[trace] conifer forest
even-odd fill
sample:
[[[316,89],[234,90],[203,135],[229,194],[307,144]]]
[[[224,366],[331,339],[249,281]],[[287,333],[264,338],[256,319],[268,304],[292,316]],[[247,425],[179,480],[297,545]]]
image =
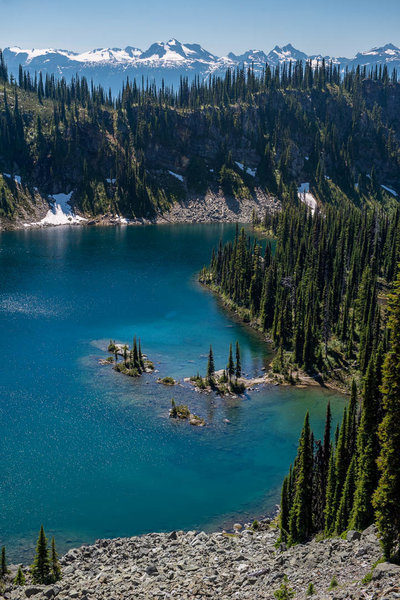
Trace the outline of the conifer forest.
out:
[[[164,217],[169,228],[171,211],[226,202],[234,214],[245,201],[253,204],[251,223],[236,223],[211,242],[204,266],[191,275],[191,285],[224,308],[224,316],[258,337],[249,346],[254,354],[259,342],[271,353],[262,384],[304,389],[309,382],[324,393],[332,388],[345,402],[338,426],[328,401],[323,436],[314,434],[309,411],[298,425],[298,448],[281,486],[279,509],[274,516],[281,549],[376,526],[384,560],[400,564],[400,83],[397,71],[386,66],[346,68],[325,59],[285,62],[256,73],[253,67],[231,69],[205,79],[181,77],[177,87],[127,79],[118,95],[77,75],[70,80],[19,68],[18,78],[10,74],[0,50],[0,232],[17,237],[6,259],[11,263],[32,223],[23,223],[23,217],[45,207],[54,194],[68,191],[71,209],[80,219],[79,227],[94,231],[100,217],[117,218],[122,225],[145,223],[149,237],[128,245],[124,255],[118,253],[118,240],[102,237],[104,272],[113,259],[120,270],[122,284],[111,277],[99,288],[89,282],[87,266],[96,254],[96,242],[88,238],[78,282],[85,294],[79,309],[90,307],[84,319],[94,328],[85,357],[78,357],[87,329],[81,328],[68,355],[70,371],[89,366],[95,352],[105,354],[81,381],[89,387],[96,378],[111,393],[99,410],[106,414],[113,401],[120,411],[107,421],[131,436],[128,420],[136,392],[142,403],[153,412],[137,430],[166,414],[156,403],[173,385],[176,400],[169,397],[168,443],[175,444],[187,421],[200,426],[190,441],[206,436],[215,411],[230,401],[222,426],[235,428],[234,407],[245,405],[254,380],[249,377],[249,351],[238,331],[224,341],[225,364],[221,364],[219,339],[198,342],[196,328],[185,333],[185,357],[170,359],[182,346],[175,320],[183,310],[177,290],[183,279],[175,277],[172,291],[161,287],[163,272],[173,268],[178,238],[168,238],[154,260],[155,270],[140,278],[130,265],[132,255],[145,267],[158,218]],[[34,561],[28,572],[20,567],[13,575],[14,586],[55,584],[63,577],[53,536],[49,545],[43,524],[40,530]],[[17,316],[38,308],[33,318],[60,316],[58,296],[26,296],[16,277],[15,291],[0,301],[2,311],[18,299]],[[56,268],[62,287],[66,287],[58,243],[49,237],[50,257],[42,270]],[[102,317],[90,315],[108,294],[114,330],[102,332]],[[117,483],[131,459],[128,444],[115,435],[113,444],[127,453],[118,459]],[[174,444],[164,468],[173,475],[186,453]],[[159,432],[148,449],[134,448],[146,461],[165,444]],[[119,322],[122,295],[133,301],[128,324]],[[9,575],[6,551],[3,547],[0,574],[0,592]],[[192,414],[179,394],[192,393],[194,409],[203,408],[201,417]],[[178,305],[156,312],[164,296],[176,294]],[[135,302],[150,279],[154,290],[137,309]],[[215,327],[217,308],[210,319],[199,317],[198,328]],[[125,326],[137,334],[130,346],[122,342]],[[197,364],[184,373],[185,360],[195,364],[201,355],[204,377]],[[186,246],[194,262],[206,255]],[[23,254],[23,261],[42,252],[41,247]],[[75,325],[74,307],[66,302],[68,316]],[[151,362],[142,351],[140,337],[149,347]],[[258,210],[260,198],[268,199],[270,208]],[[159,373],[157,392],[152,391],[153,373]],[[59,349],[69,335],[57,332]],[[88,410],[92,410],[98,388],[93,388]],[[30,281],[22,262],[20,281]],[[213,221],[213,211],[195,224]],[[99,415],[90,418],[93,436]],[[151,501],[159,494],[151,481]],[[284,580],[281,600],[288,598]],[[22,328],[30,336],[31,321]],[[235,513],[230,505],[223,514]],[[185,264],[185,249],[179,258]],[[249,506],[241,497],[239,506]]]

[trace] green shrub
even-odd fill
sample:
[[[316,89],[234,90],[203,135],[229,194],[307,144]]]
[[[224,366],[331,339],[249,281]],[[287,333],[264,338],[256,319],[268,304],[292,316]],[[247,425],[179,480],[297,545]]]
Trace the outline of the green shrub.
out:
[[[230,385],[231,391],[234,393],[240,394],[244,393],[244,392],[246,388],[245,384],[243,382],[233,381],[232,381]]]
[[[26,579],[21,567],[20,565],[19,567],[16,576],[13,581],[14,585],[18,586],[22,586],[26,584]]]
[[[332,580],[331,581],[328,589],[331,590],[337,587],[338,586],[338,582],[336,576],[333,576]]]
[[[371,582],[372,580],[373,575],[372,571],[369,571],[362,579],[362,584],[367,584]]]
[[[107,349],[109,353],[110,352],[114,353],[117,348],[116,347],[115,341],[110,340],[110,341]]]
[[[309,583],[308,587],[307,588],[306,594],[309,596],[313,595],[315,592],[315,587],[313,583]]]
[[[278,590],[274,591],[274,595],[276,599],[277,600],[289,600],[294,597],[295,593],[293,589],[294,588],[289,587],[288,584],[288,579],[286,575],[285,574],[283,582]]]

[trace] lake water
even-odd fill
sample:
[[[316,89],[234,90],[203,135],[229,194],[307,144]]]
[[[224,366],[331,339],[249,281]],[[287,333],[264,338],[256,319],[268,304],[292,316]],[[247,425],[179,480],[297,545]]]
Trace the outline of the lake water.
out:
[[[197,283],[196,272],[209,261],[211,250],[219,241],[234,237],[235,225],[177,225],[165,226],[106,228],[62,228],[4,233],[0,237],[0,442],[2,465],[0,471],[0,544],[6,544],[11,558],[29,561],[41,522],[49,536],[54,534],[60,550],[103,537],[133,535],[156,530],[214,528],[271,511],[279,498],[279,487],[294,456],[306,409],[310,409],[312,424],[317,435],[322,433],[327,400],[331,400],[335,420],[343,410],[344,398],[323,391],[272,387],[260,388],[242,399],[223,399],[194,392],[188,384],[170,389],[156,383],[157,377],[170,375],[178,379],[205,372],[209,345],[213,345],[216,368],[225,367],[230,342],[240,341],[244,373],[260,374],[270,350],[257,334],[230,319],[215,297]],[[129,343],[135,333],[142,340],[143,351],[154,361],[158,373],[133,380],[99,364],[110,338]],[[168,419],[171,396],[207,420],[207,428],[197,428]]]

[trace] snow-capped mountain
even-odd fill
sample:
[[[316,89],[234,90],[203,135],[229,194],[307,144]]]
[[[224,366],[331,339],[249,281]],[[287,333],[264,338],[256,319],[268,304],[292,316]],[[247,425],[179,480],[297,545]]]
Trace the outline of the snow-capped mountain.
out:
[[[10,73],[17,77],[20,64],[32,73],[40,71],[69,79],[77,74],[92,79],[97,84],[101,84],[106,88],[111,87],[114,93],[118,92],[127,77],[140,81],[143,77],[160,85],[163,78],[167,85],[177,86],[182,75],[192,80],[196,76],[205,79],[214,74],[222,74],[227,68],[246,67],[253,66],[256,72],[260,72],[267,63],[272,67],[293,61],[304,61],[311,59],[314,65],[323,58],[327,61],[331,60],[343,68],[361,66],[373,67],[387,65],[390,71],[396,68],[400,70],[400,49],[392,44],[358,53],[354,58],[333,57],[318,55],[308,55],[289,44],[282,47],[276,46],[267,54],[262,50],[253,49],[239,55],[232,53],[219,57],[205,50],[201,45],[189,43],[184,44],[175,39],[165,42],[156,42],[144,51],[131,45],[125,48],[101,48],[81,53],[66,50],[52,49],[22,49],[18,47],[5,48],[3,52]]]

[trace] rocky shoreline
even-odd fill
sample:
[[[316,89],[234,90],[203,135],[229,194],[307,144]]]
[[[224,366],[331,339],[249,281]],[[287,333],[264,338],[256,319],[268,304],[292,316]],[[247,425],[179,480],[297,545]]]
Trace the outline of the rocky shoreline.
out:
[[[152,219],[138,218],[130,219],[117,215],[104,214],[97,217],[92,217],[79,213],[75,213],[84,220],[69,224],[73,227],[126,225],[130,226],[164,224],[203,223],[251,223],[254,211],[261,220],[267,211],[272,212],[280,209],[280,202],[274,197],[268,195],[258,187],[251,198],[244,198],[239,200],[225,197],[222,193],[208,192],[204,197],[191,197],[181,202],[177,202],[170,207],[168,211],[159,214]],[[40,225],[39,220],[44,217],[49,209],[49,204],[40,196],[40,202],[26,210],[20,210],[13,222],[5,222],[0,219],[0,230],[13,230],[24,229],[28,226],[35,229],[39,228],[59,226],[50,224]]]
[[[195,531],[147,534],[139,537],[98,540],[93,544],[70,550],[61,558],[63,577],[57,584],[46,586],[27,585],[19,588],[7,586],[3,597],[7,600],[20,600],[31,597],[37,600],[56,598],[60,600],[76,599],[85,600],[175,599],[208,598],[219,600],[238,599],[272,599],[286,577],[288,587],[292,589],[294,598],[306,598],[310,583],[314,588],[313,598],[339,600],[346,598],[374,600],[380,598],[390,600],[400,598],[400,566],[387,563],[375,564],[381,559],[381,552],[374,525],[362,533],[348,532],[346,539],[335,538],[316,540],[287,549],[277,544],[278,531],[274,524],[265,519],[255,527],[235,525],[235,533],[207,533]],[[13,565],[10,578],[15,574],[17,566]]]

